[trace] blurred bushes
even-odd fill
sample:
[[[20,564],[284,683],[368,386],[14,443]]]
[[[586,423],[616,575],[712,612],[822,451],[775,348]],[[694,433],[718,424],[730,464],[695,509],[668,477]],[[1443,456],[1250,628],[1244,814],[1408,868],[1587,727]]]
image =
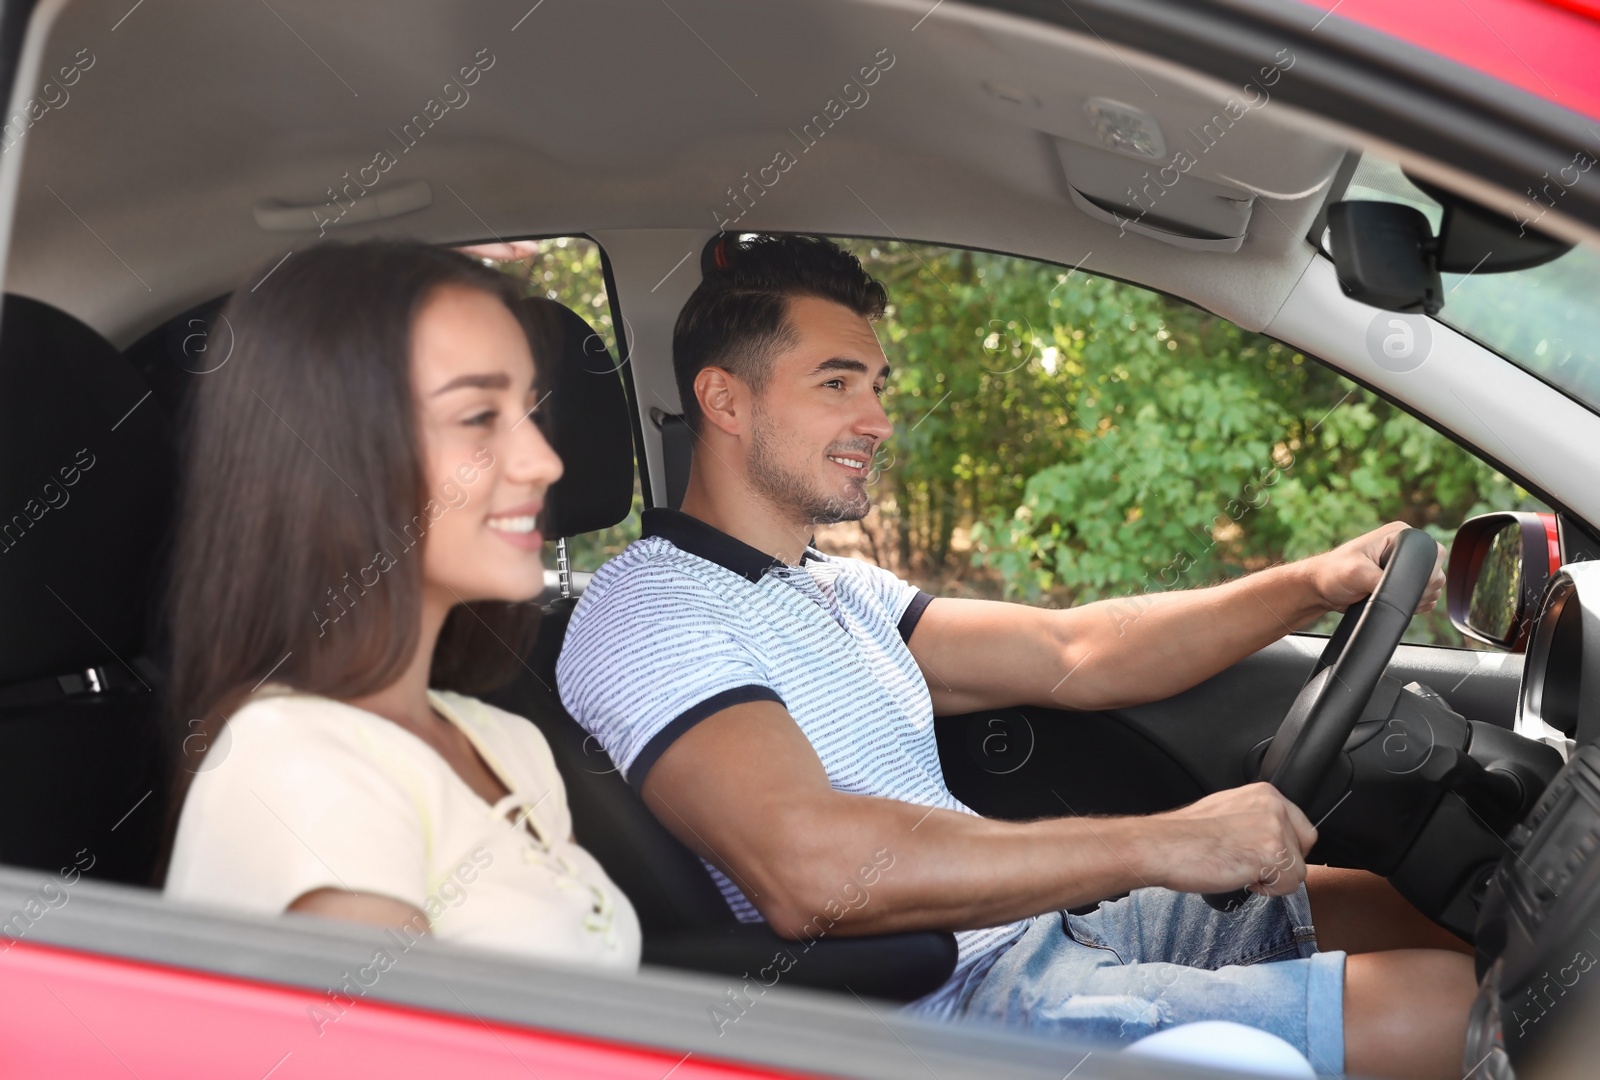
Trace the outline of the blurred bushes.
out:
[[[1446,544],[1462,519],[1488,509],[1539,508],[1526,492],[1422,422],[1300,353],[1184,303],[1138,287],[1024,259],[919,245],[854,240],[849,245],[887,286],[894,306],[878,331],[894,369],[885,403],[897,427],[879,483],[875,545],[901,575],[945,587],[991,580],[1005,597],[1055,606],[1118,595],[1204,585],[1323,550],[1392,519],[1425,528]],[[1414,621],[1411,640],[1461,642],[1442,612]]]

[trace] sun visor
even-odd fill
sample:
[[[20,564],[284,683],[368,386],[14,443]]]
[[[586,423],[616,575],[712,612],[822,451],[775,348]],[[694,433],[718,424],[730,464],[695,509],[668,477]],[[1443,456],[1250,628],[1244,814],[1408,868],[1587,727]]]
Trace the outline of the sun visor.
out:
[[[1058,137],[1054,138],[1073,204],[1088,216],[1125,232],[1135,233],[1187,250],[1234,252],[1243,244],[1256,197],[1242,188],[1200,178],[1191,171],[1196,163],[1194,156],[1180,150],[1170,158],[1154,158],[1113,152],[1077,141]]]

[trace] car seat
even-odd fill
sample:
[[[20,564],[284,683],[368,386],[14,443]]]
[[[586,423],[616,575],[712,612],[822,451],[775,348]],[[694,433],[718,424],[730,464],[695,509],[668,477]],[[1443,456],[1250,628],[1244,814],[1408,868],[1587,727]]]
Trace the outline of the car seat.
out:
[[[158,731],[159,677],[145,656],[176,475],[170,420],[144,380],[100,334],[76,318],[40,301],[8,294],[0,311],[0,609],[7,616],[0,625],[0,862],[53,873],[75,867],[91,876],[146,885],[157,853],[166,801]]]

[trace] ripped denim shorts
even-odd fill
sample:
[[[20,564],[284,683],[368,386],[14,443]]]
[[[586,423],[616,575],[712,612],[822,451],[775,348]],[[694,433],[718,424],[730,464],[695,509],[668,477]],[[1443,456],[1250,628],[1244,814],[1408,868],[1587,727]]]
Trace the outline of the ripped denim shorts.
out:
[[[1053,1033],[1084,1042],[1129,1042],[1167,1027],[1202,1020],[1233,1020],[1280,1036],[1305,1054],[1320,1075],[1340,1075],[1344,1067],[1342,1003],[1345,953],[1318,951],[1304,885],[1296,893],[1274,898],[1256,897],[1231,914],[1214,911],[1199,895],[1146,887],[1080,916],[1063,912],[1039,917],[986,971],[973,971],[963,992],[959,1016],[1042,1033]]]

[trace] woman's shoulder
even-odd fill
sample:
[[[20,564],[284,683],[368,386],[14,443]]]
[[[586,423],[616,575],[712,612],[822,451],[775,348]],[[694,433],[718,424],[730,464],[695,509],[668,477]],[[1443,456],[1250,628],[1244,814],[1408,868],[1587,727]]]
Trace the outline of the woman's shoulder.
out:
[[[554,760],[547,740],[538,727],[528,718],[468,695],[448,690],[429,690],[436,704],[442,704],[475,735],[498,753],[525,761],[537,768],[541,774],[546,770],[555,771]]]
[[[458,719],[470,726],[476,733],[489,734],[513,743],[547,748],[547,742],[537,726],[526,717],[494,705],[473,696],[449,690],[430,689],[430,695],[442,701]]]
[[[274,687],[256,692],[228,717],[198,768],[183,802],[167,883],[167,895],[279,913],[297,897],[317,888],[339,887],[394,897],[417,906],[426,891],[427,853],[444,805],[442,766],[433,766],[422,743],[379,716],[330,698]]]
[[[267,687],[254,693],[229,716],[226,727],[237,733],[270,733],[275,737],[330,738],[336,741],[348,741],[358,730],[379,728],[388,722],[376,715],[328,697],[294,690],[287,687]]]
[[[424,743],[399,726],[378,715],[334,699],[277,686],[256,693],[231,714],[209,753],[249,763],[260,770],[305,769],[314,766],[323,771],[370,773],[390,770],[401,763],[407,776],[430,773],[433,756]]]

